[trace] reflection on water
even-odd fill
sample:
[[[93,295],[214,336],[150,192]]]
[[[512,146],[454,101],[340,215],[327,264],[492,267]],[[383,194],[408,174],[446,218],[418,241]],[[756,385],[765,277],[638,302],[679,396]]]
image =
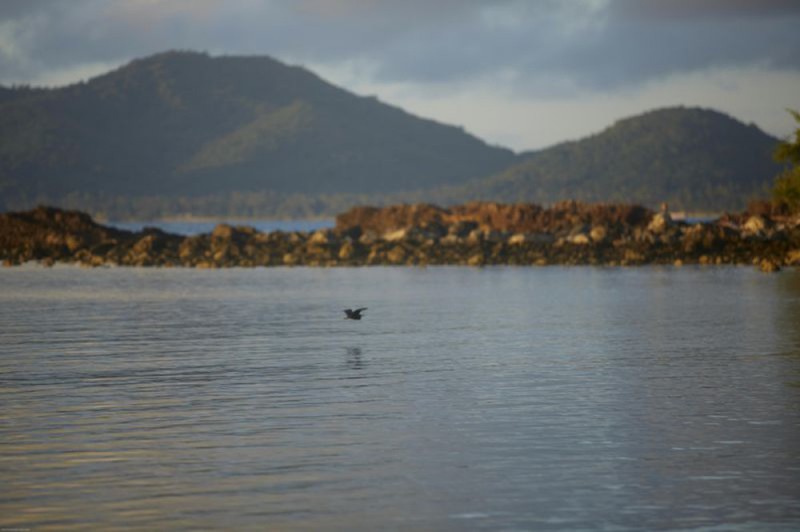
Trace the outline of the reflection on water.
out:
[[[347,358],[347,364],[350,369],[355,370],[360,370],[364,369],[364,362],[362,356],[362,350],[357,347],[353,347],[349,348],[346,348]]]
[[[749,269],[452,268],[272,269],[231,270],[30,268],[0,269],[0,447],[0,528],[61,529],[422,529],[426,530],[659,529],[791,530],[800,526],[800,326],[800,271],[767,276]],[[352,300],[371,308],[362,321],[342,320],[341,307]]]

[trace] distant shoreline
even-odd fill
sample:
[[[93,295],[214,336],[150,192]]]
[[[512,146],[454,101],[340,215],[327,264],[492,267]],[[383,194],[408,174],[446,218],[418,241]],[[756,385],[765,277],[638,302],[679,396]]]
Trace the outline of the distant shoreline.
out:
[[[127,224],[162,223],[222,223],[233,222],[237,223],[260,222],[310,222],[333,221],[335,216],[315,216],[299,218],[251,217],[229,216],[209,216],[182,215],[176,216],[162,217],[150,219],[144,218],[116,219],[99,216],[93,217],[97,222],[108,224],[122,223]],[[676,221],[683,221],[689,219],[715,220],[721,217],[724,213],[720,212],[690,211],[671,211],[671,218]]]
[[[331,221],[335,218],[332,216],[317,216],[298,218],[254,217],[222,216],[204,216],[183,215],[179,216],[174,216],[154,218],[140,218],[120,219],[110,218],[99,216],[93,218],[98,222],[106,224],[122,223],[127,224],[162,223],[219,223],[234,222],[238,223],[257,222],[308,222]]]

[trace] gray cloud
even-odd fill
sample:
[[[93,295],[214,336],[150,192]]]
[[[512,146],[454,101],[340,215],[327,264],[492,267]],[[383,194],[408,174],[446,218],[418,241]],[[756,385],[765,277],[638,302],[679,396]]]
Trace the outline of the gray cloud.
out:
[[[396,2],[368,0],[239,1],[203,0],[74,0],[67,2],[6,0],[0,4],[0,83],[24,82],[41,77],[47,70],[76,68],[86,63],[119,62],[167,49],[196,49],[222,53],[267,54],[294,62],[321,64],[349,61],[366,64],[377,82],[431,83],[461,81],[502,74],[515,81],[517,90],[543,95],[552,90],[606,90],[639,84],[672,74],[718,67],[758,65],[771,69],[800,71],[800,3],[789,0],[677,0],[670,2],[650,0],[587,0],[574,2],[503,0],[491,2],[449,0]]]

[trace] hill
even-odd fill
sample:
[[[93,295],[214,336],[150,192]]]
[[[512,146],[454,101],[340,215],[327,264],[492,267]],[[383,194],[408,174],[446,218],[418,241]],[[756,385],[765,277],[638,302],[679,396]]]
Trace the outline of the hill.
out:
[[[1,88],[0,97],[0,209],[19,209],[41,201],[84,208],[93,212],[135,210],[137,205],[160,204],[164,211],[196,210],[205,203],[215,205],[258,201],[278,204],[298,197],[387,193],[458,184],[502,170],[517,159],[510,150],[490,146],[458,128],[415,117],[370,97],[359,97],[328,83],[303,68],[286,65],[267,57],[215,57],[193,52],[167,52],[136,61],[84,83],[53,89]]]
[[[286,65],[268,57],[216,57],[194,52],[168,52],[137,60],[86,82],[59,88],[0,87],[0,210],[20,210],[44,203],[85,210],[101,217],[146,219],[173,215],[302,217],[333,214],[362,203],[433,202],[452,204],[473,200],[551,204],[563,199],[637,203],[653,207],[666,200],[676,210],[740,210],[752,197],[764,197],[780,167],[770,157],[778,141],[755,127],[713,110],[680,107],[657,110],[622,120],[596,135],[520,155],[488,144],[458,128],[419,118],[370,97],[361,97],[329,84],[304,68]]]
[[[495,175],[469,184],[440,191],[441,197],[461,201],[469,199],[491,199],[497,201],[531,201],[545,204],[568,198],[593,202],[632,202],[654,207],[665,200],[675,209],[714,211],[743,209],[749,199],[768,196],[767,190],[781,167],[771,159],[778,140],[753,125],[746,125],[725,114],[707,109],[676,107],[656,110],[621,120],[600,133],[576,141],[563,143],[537,152],[523,154],[524,160]]]

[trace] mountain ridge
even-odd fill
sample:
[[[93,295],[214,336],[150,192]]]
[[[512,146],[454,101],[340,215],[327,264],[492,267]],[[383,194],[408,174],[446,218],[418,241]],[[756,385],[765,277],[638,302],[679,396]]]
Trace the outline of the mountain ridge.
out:
[[[27,89],[18,96],[4,96],[0,116],[0,177],[7,190],[15,187],[24,196],[67,193],[196,195],[265,190],[287,193],[379,192],[456,183],[502,168],[516,158],[510,150],[493,147],[455,127],[420,118],[371,98],[358,96],[330,84],[301,67],[288,66],[268,57],[215,57],[192,52],[169,52],[140,59],[85,82],[54,89]],[[379,184],[371,176],[377,169],[383,178]],[[307,126],[290,129],[290,124]]]
[[[177,215],[296,216],[330,215],[360,203],[384,204],[401,201],[427,201],[449,204],[472,200],[551,203],[564,199],[613,202],[636,202],[652,207],[665,200],[680,209],[729,210],[742,208],[749,198],[762,196],[781,167],[772,161],[770,153],[779,140],[716,110],[680,107],[664,108],[621,119],[598,133],[535,151],[519,153],[491,145],[457,127],[422,118],[371,97],[358,96],[329,83],[305,68],[287,65],[267,56],[211,56],[199,52],[173,51],[138,59],[87,81],[56,88],[0,87],[0,209],[11,210],[47,203],[88,210],[101,216],[123,218]]]
[[[782,167],[771,158],[779,139],[765,133],[753,124],[746,125],[726,114],[708,108],[676,106],[651,110],[635,116],[622,118],[603,130],[580,139],[563,142],[541,150],[519,154],[522,160],[497,174],[476,180],[464,186],[446,188],[441,194],[470,199],[489,197],[497,201],[531,201],[551,203],[564,199],[609,202],[634,202],[653,207],[665,201],[680,209],[697,210],[734,210],[744,208],[748,200],[766,197],[773,179]]]

